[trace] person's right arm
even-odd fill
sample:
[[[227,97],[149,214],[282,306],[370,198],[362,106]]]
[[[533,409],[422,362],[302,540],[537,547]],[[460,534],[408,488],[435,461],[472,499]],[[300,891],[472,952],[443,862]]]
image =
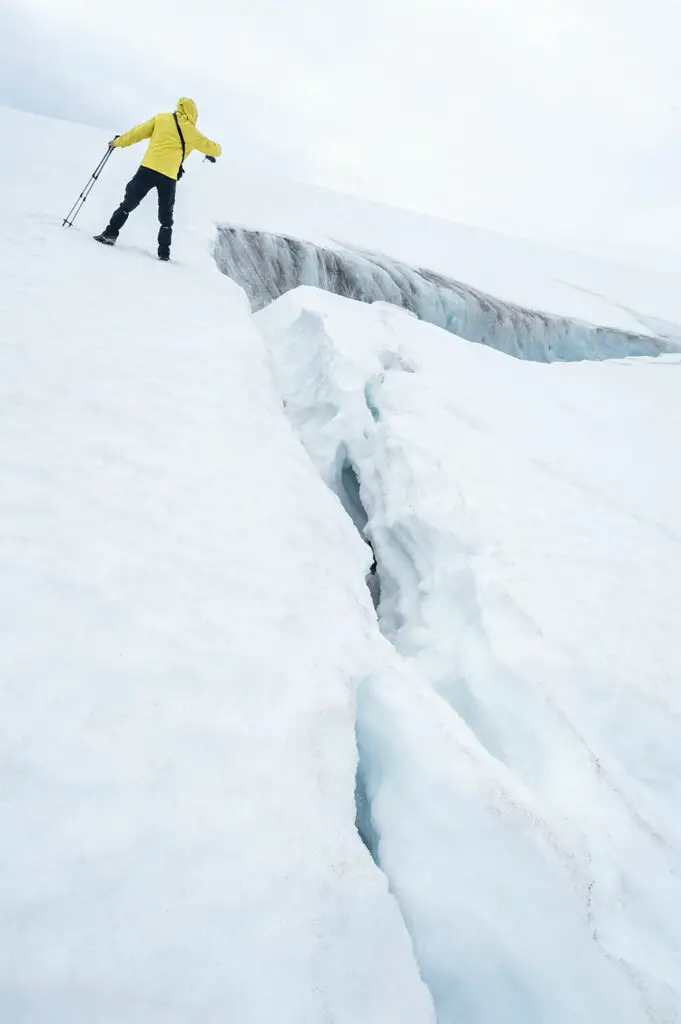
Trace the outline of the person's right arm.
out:
[[[156,117],[152,117],[151,119],[133,128],[126,133],[117,137],[109,144],[111,148],[125,148],[150,137],[153,131]]]

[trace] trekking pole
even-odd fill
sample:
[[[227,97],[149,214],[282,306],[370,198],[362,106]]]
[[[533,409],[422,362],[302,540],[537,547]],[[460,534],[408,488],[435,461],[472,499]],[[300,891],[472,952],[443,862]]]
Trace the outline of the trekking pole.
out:
[[[62,226],[73,226],[76,217],[82,208],[113,151],[112,149],[107,149],[106,153],[98,165],[70,210],[62,222]]]

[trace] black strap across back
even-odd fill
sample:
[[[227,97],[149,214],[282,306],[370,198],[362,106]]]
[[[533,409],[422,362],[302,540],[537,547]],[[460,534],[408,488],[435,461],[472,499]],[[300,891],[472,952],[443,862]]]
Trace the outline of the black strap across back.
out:
[[[182,159],[177,176],[178,180],[182,177],[184,173],[184,169],[183,165],[185,158],[186,152],[185,143],[182,131],[179,124],[176,112],[173,115],[181,142],[182,148]]]

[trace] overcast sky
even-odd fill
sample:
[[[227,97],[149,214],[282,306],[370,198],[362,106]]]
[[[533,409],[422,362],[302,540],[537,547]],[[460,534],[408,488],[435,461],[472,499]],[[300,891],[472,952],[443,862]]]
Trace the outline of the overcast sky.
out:
[[[262,162],[285,173],[385,201],[516,234],[585,245],[602,241],[681,247],[681,4],[676,0],[189,0],[0,0],[0,102],[121,131],[161,110],[171,108],[179,94],[192,95],[200,107],[200,126],[240,162]]]

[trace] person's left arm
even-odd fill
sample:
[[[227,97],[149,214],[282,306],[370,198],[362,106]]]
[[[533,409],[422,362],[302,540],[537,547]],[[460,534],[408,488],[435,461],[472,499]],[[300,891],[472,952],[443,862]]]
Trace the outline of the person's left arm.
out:
[[[216,143],[209,139],[194,127],[192,135],[192,146],[200,152],[209,157],[216,158],[220,156],[222,151],[220,144]]]

